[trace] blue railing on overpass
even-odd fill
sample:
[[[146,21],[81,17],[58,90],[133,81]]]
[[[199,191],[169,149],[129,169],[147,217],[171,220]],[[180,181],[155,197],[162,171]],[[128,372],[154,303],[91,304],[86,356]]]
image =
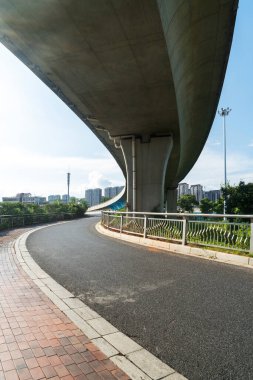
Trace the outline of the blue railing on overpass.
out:
[[[190,244],[193,245],[207,246],[239,251],[253,254],[253,215],[235,215],[213,214],[199,214],[177,213],[153,213],[131,212],[122,212],[102,211],[102,217],[101,222],[103,226],[112,230],[122,233],[132,234],[146,238],[170,241],[184,245]]]

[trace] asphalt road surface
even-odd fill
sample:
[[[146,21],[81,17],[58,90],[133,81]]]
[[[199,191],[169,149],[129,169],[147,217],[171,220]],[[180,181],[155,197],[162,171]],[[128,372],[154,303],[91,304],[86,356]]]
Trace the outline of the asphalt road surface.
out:
[[[120,330],[158,357],[191,380],[213,380],[217,379],[232,380],[253,380],[253,270],[177,254],[173,254],[117,241],[98,234],[94,227],[99,218],[89,217],[41,230],[32,234],[28,239],[28,248],[36,262],[57,281],[86,303]]]

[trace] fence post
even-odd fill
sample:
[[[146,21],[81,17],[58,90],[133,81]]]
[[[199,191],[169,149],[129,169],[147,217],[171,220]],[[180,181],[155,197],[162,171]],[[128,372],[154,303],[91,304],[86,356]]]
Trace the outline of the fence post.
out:
[[[184,215],[183,220],[183,226],[182,241],[182,245],[187,245],[187,239],[188,223],[188,217],[185,217]]]
[[[250,247],[249,252],[253,254],[253,218],[251,218],[250,223]]]
[[[123,215],[120,215],[120,233],[122,233],[123,227]]]
[[[147,236],[147,217],[148,216],[144,215],[144,226],[143,237],[146,238]]]

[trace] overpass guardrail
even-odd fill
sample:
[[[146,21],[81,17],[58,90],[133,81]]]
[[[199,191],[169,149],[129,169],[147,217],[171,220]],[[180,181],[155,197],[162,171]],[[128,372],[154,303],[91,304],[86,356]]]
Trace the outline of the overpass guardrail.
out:
[[[6,229],[21,227],[37,224],[49,223],[53,222],[58,221],[70,220],[75,218],[75,214],[73,213],[50,213],[46,214],[26,214],[18,216],[10,215],[0,215],[0,231]]]
[[[153,239],[173,242],[177,244],[212,247],[240,251],[247,253],[253,254],[253,215],[235,215],[213,214],[164,213],[123,212],[102,211],[101,224],[106,228],[122,233],[130,234],[149,239]]]

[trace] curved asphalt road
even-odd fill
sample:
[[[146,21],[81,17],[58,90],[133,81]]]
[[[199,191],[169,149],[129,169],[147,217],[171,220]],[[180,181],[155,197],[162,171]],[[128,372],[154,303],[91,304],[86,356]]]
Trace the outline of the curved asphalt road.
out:
[[[253,270],[233,266],[186,256],[160,252],[128,243],[124,243],[99,235],[94,228],[98,218],[89,217],[82,219],[40,230],[29,237],[27,244],[30,252],[39,265],[55,279],[127,335],[191,380],[240,380],[253,380]]]

